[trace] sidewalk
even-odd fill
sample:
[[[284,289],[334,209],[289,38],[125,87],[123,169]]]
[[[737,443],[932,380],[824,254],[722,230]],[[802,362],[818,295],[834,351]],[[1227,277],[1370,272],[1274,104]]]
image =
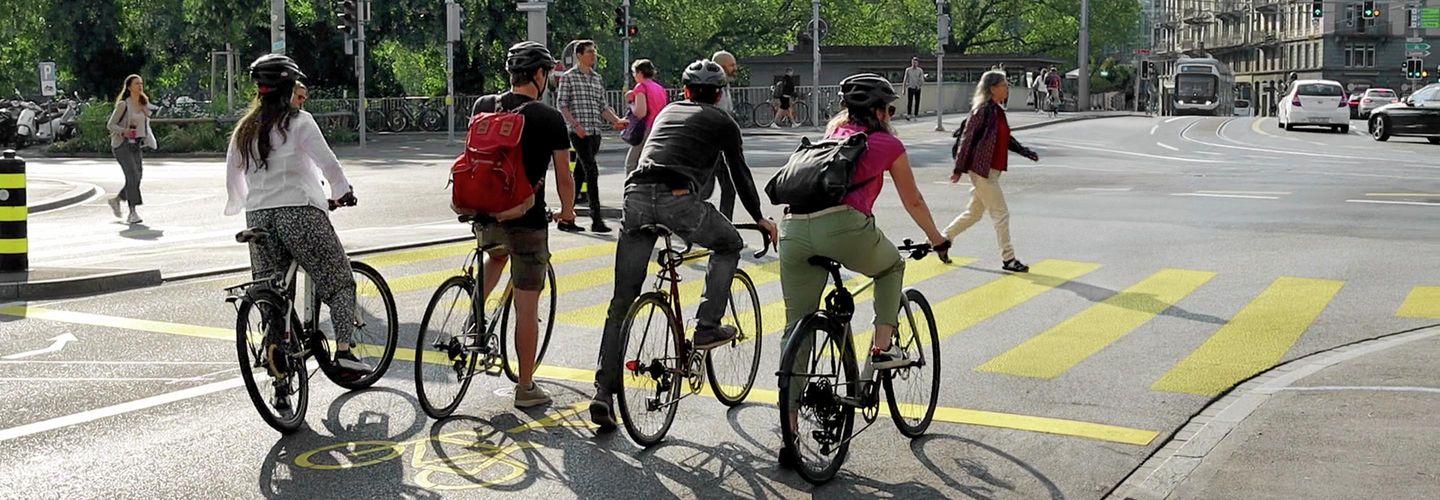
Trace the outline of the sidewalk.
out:
[[[1198,415],[1114,492],[1112,499],[1202,498],[1440,498],[1440,362],[1440,324],[1405,333],[1343,347],[1291,362],[1246,382]],[[1426,314],[1440,318],[1440,310]]]

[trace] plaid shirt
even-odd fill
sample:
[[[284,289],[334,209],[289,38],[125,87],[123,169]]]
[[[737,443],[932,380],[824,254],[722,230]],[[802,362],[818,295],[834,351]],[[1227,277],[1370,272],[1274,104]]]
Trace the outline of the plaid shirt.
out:
[[[612,111],[606,101],[601,75],[597,71],[583,72],[578,66],[563,73],[557,93],[557,105],[563,111],[568,111],[577,123],[583,126],[588,134],[597,136],[608,127],[602,113]],[[573,133],[573,125],[567,124]]]

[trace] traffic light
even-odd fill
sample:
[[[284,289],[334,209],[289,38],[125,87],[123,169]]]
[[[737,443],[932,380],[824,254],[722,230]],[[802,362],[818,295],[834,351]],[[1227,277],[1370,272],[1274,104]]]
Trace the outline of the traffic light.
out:
[[[1324,13],[1323,0],[1312,0],[1312,17],[1317,18],[1322,18]]]
[[[616,8],[615,11],[614,25],[615,33],[620,37],[625,37],[628,33],[628,13],[626,7],[622,5],[622,6]]]
[[[1425,73],[1423,66],[1423,61],[1419,59],[1409,59],[1406,63],[1406,77],[1410,79],[1416,79],[1423,78]]]
[[[634,25],[629,25],[626,32],[628,37],[633,38],[638,36],[638,27]]]
[[[1363,2],[1362,9],[1362,17],[1366,19],[1372,19],[1379,16],[1379,12],[1376,8],[1374,0],[1367,0]]]
[[[343,32],[351,32],[355,30],[358,25],[358,7],[357,0],[341,0],[336,11],[336,28]]]

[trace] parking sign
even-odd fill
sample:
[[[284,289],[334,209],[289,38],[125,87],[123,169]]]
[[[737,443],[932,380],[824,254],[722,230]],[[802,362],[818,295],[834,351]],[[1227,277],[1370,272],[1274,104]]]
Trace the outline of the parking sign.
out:
[[[54,62],[40,62],[39,69],[41,92],[43,96],[50,97],[55,96],[57,92],[56,85],[56,66]]]

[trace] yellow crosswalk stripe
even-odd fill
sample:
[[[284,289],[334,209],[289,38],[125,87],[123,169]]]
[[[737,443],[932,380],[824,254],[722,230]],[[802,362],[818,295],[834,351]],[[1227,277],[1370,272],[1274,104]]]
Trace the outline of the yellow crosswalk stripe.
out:
[[[1440,319],[1440,286],[1421,286],[1413,289],[1397,312],[1397,316],[1412,318]]]
[[[952,257],[953,264],[948,265],[944,264],[937,258],[908,262],[904,280],[904,287],[913,286],[944,274],[951,270],[976,262],[978,259],[966,257]],[[854,355],[859,359],[868,354],[870,343],[874,333],[873,326],[858,333],[853,336]],[[873,286],[857,295],[857,312],[861,304],[871,302],[873,298]]]
[[[1056,260],[1045,260],[1032,265],[1029,273],[1020,273],[1008,275],[981,286],[932,304],[941,341],[964,331],[985,320],[993,317],[1063,284],[1100,268],[1101,264]]]
[[[358,258],[376,268],[381,268],[405,265],[428,260],[455,257],[464,257],[475,249],[474,240],[458,243],[426,247],[416,249],[392,252]]]
[[[1170,370],[1151,386],[1152,390],[1212,396],[1255,374],[1277,364],[1328,305],[1344,284],[1340,281],[1289,277],[1280,277],[1197,349]]]
[[[1165,269],[1070,318],[1060,324],[979,366],[979,371],[1048,379],[1056,377],[1148,322],[1153,318],[1196,290],[1216,275],[1212,272],[1172,269]]]
[[[608,299],[600,303],[577,309],[556,313],[556,323],[595,328],[603,328],[608,311],[609,303]],[[743,267],[749,275],[757,288],[779,280],[780,261],[774,260],[762,264]],[[697,276],[682,282],[680,288],[682,303],[689,310],[693,310],[693,304],[697,304],[704,285],[703,277]],[[642,291],[648,290],[653,277],[648,277]],[[607,268],[612,273],[611,278],[613,281],[613,268]]]
[[[433,290],[447,278],[460,274],[459,261],[455,267],[436,271],[391,278],[387,277],[387,281],[393,293],[397,295],[418,290]],[[613,254],[615,246],[614,242],[607,242],[554,251],[550,261],[552,266],[580,260],[588,259]],[[563,289],[564,278],[557,275],[557,288]],[[409,262],[391,260],[389,265],[401,265]],[[473,250],[474,245],[469,243],[469,249]],[[468,255],[468,252],[455,254],[456,255]],[[368,258],[363,260],[374,265]],[[417,259],[410,262],[417,262],[424,259]]]

